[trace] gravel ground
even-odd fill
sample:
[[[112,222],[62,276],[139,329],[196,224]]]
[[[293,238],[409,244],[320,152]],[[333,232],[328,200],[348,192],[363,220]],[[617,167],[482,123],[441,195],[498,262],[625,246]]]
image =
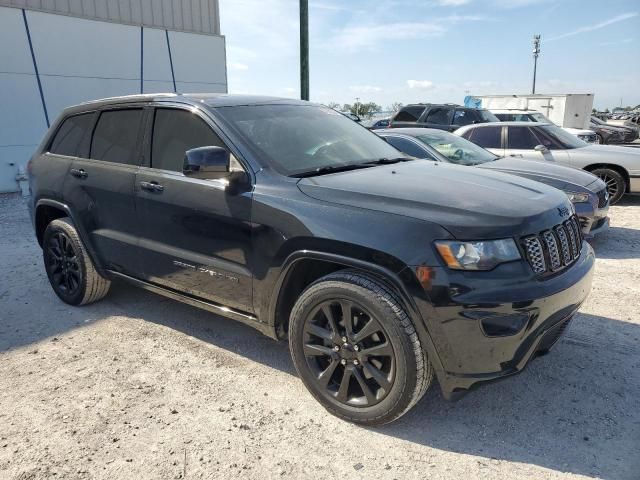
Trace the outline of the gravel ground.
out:
[[[270,340],[250,328],[117,282],[106,299],[89,307],[73,308],[60,302],[49,287],[27,214],[20,198],[0,196],[0,479],[102,478],[314,478],[453,479],[466,478],[575,478],[640,479],[640,322],[637,303],[640,296],[640,197],[630,197],[611,209],[612,228],[606,236],[593,243],[598,257],[593,291],[570,330],[550,355],[535,360],[523,374],[477,390],[456,403],[445,402],[436,387],[407,415],[391,425],[375,429],[360,428],[331,417],[312,399],[296,376],[285,344]]]

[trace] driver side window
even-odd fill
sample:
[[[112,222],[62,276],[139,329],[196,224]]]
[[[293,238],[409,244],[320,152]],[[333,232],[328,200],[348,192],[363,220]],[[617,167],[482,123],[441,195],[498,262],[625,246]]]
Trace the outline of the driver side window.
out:
[[[389,144],[404,153],[419,159],[435,160],[425,150],[421,148],[413,142],[407,139],[399,137],[391,136],[387,136],[386,138]]]
[[[529,150],[533,149],[540,144],[539,142],[528,127],[508,127],[508,149],[518,149]]]
[[[166,108],[159,108],[155,111],[152,137],[151,164],[152,168],[182,172],[184,165],[185,151],[195,148],[206,146],[218,146],[226,149],[225,145],[216,133],[200,118],[194,114],[185,110]]]

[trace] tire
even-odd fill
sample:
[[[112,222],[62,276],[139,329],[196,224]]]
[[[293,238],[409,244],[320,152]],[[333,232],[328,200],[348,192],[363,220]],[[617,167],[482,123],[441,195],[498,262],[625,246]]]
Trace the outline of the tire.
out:
[[[598,168],[590,172],[597,176],[606,183],[610,199],[609,201],[611,206],[616,203],[621,199],[625,192],[626,188],[626,181],[622,174],[615,170],[607,168]]]
[[[71,305],[86,305],[102,299],[108,292],[111,282],[99,274],[96,270],[82,243],[76,230],[69,218],[61,218],[52,221],[46,228],[43,238],[43,256],[46,272],[53,290],[62,301]]]
[[[395,293],[377,277],[351,270],[346,270],[330,274],[313,283],[300,295],[291,312],[289,328],[289,342],[292,358],[298,374],[309,391],[330,413],[342,419],[362,425],[371,426],[386,424],[402,416],[418,402],[433,382],[433,369],[421,344],[414,325]],[[348,317],[342,316],[344,311],[351,311]],[[345,323],[345,318],[352,320]]]
[[[601,144],[601,145],[605,144],[605,143],[604,139],[602,135],[598,133],[596,133],[596,144]]]

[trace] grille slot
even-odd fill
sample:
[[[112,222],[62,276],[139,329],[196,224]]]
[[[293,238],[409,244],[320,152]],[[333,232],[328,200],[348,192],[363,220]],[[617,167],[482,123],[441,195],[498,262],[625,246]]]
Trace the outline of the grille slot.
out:
[[[555,273],[564,269],[573,263],[580,256],[582,239],[579,221],[575,215],[568,220],[561,224],[556,225],[552,229],[541,232],[537,235],[533,235],[522,238],[521,242],[528,262],[535,274],[540,275]]]

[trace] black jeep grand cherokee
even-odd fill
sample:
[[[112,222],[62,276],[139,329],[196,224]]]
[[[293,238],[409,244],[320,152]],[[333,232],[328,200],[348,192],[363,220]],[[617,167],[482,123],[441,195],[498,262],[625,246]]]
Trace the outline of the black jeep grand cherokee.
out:
[[[86,304],[106,296],[111,280],[118,279],[243,322],[278,340],[288,338],[295,367],[308,389],[332,414],[357,423],[372,425],[393,421],[414,406],[436,377],[446,398],[458,397],[477,383],[500,378],[521,371],[532,357],[551,349],[590,290],[595,255],[583,239],[570,202],[564,193],[536,182],[499,173],[406,158],[379,137],[331,109],[300,101],[228,95],[157,95],[116,98],[88,103],[65,110],[50,130],[29,165],[32,215],[38,241],[43,248],[46,272],[57,295],[72,306]]]

